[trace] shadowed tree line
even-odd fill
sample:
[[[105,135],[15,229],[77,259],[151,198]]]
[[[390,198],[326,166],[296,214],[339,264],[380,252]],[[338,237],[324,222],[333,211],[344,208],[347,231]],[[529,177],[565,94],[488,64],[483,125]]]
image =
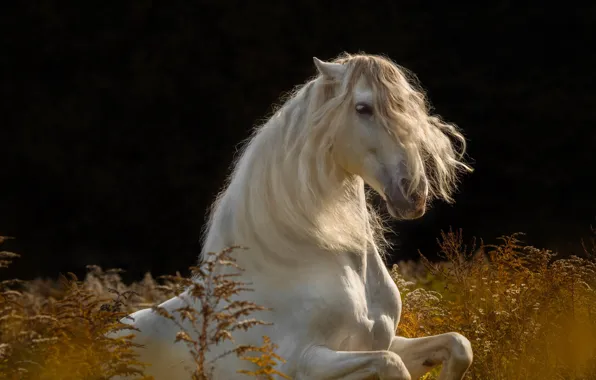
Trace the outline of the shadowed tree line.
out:
[[[596,7],[567,10],[541,3],[540,8],[519,8],[511,0],[472,5],[378,2],[374,7],[347,3],[326,5],[313,0],[274,5],[249,2],[168,2],[167,6],[145,1],[132,1],[118,5],[73,3],[66,6],[44,1],[13,5],[2,14],[2,119],[1,152],[3,180],[0,202],[0,233],[17,237],[9,248],[24,255],[12,270],[18,276],[54,275],[58,271],[81,271],[88,263],[124,267],[134,279],[146,270],[168,274],[195,261],[199,248],[199,234],[207,207],[220,188],[239,143],[247,137],[253,125],[265,118],[280,95],[314,74],[311,56],[328,59],[343,51],[384,53],[418,75],[438,114],[462,127],[469,139],[469,151],[477,171],[465,178],[455,206],[438,205],[422,220],[400,225],[398,255],[415,258],[418,247],[428,254],[436,249],[435,236],[451,225],[464,228],[467,234],[492,237],[517,231],[527,231],[530,242],[559,249],[577,249],[596,213],[594,158],[596,107],[593,69],[596,65],[593,27]]]

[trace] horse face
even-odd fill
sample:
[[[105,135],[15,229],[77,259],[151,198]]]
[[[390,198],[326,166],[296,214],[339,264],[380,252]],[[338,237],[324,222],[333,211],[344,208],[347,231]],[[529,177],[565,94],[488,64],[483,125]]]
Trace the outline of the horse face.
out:
[[[375,97],[372,88],[365,78],[361,76],[352,90],[351,102],[346,107],[344,117],[345,122],[338,134],[334,147],[336,159],[340,166],[349,173],[359,176],[385,200],[390,215],[398,219],[414,219],[423,216],[426,210],[428,194],[428,183],[424,175],[416,188],[412,189],[412,180],[408,170],[407,157],[404,146],[396,137],[391,135],[385,126],[381,123],[380,116],[375,114],[375,109],[383,108],[383,104],[374,104]],[[323,62],[315,58],[315,63],[320,73],[334,80],[340,85],[345,85],[346,77],[346,68],[343,64]]]
[[[391,216],[398,219],[414,219],[423,216],[426,210],[428,187],[425,176],[416,189],[411,189],[411,177],[408,171],[407,157],[404,146],[381,124],[374,111],[379,105],[373,104],[374,95],[371,88],[362,77],[357,83],[354,92],[353,100],[346,127],[343,131],[342,142],[340,146],[342,166],[352,173],[358,175],[384,199]]]

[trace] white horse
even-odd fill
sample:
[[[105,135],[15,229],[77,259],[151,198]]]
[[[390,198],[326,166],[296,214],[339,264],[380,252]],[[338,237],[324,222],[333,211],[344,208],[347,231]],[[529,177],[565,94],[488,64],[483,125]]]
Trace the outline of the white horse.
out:
[[[433,197],[449,201],[458,181],[458,173],[472,169],[463,162],[466,142],[456,127],[430,115],[424,94],[414,87],[405,70],[384,57],[364,54],[350,55],[344,54],[330,63],[313,58],[319,74],[297,89],[267,122],[258,128],[245,146],[224,189],[214,203],[204,238],[202,257],[233,245],[242,245],[249,249],[237,252],[237,262],[245,270],[240,279],[251,283],[254,291],[241,295],[248,300],[273,309],[255,316],[274,325],[258,326],[234,335],[237,344],[260,345],[265,334],[279,347],[277,353],[287,361],[277,369],[293,379],[363,379],[376,378],[387,380],[418,378],[442,363],[440,379],[462,379],[473,358],[470,342],[463,336],[454,332],[414,339],[396,336],[402,306],[398,289],[388,273],[382,257],[382,228],[376,215],[367,205],[365,182],[383,198],[391,215],[399,219],[420,218]],[[136,341],[146,345],[141,358],[152,363],[149,373],[160,379],[188,379],[192,361],[184,342],[173,343],[178,327],[146,308],[133,314],[134,326],[142,330]],[[245,378],[236,371],[247,368],[249,363],[229,354],[215,362],[213,378],[217,380]],[[174,310],[187,302],[183,294],[161,304],[167,310]],[[228,343],[212,348],[207,357],[213,358],[231,347]]]

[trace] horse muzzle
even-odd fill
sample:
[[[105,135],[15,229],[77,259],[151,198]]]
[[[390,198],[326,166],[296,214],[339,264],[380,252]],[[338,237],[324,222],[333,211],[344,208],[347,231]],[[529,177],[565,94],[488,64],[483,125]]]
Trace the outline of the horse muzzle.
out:
[[[385,194],[385,200],[389,214],[394,218],[402,220],[410,220],[420,218],[425,214],[426,208],[426,192],[418,189],[408,196],[408,191],[410,184],[408,180],[402,179],[399,186],[392,186],[389,191]]]

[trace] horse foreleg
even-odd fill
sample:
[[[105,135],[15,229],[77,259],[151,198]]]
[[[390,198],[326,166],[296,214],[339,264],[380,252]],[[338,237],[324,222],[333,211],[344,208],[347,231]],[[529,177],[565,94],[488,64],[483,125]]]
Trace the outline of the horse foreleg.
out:
[[[389,350],[396,353],[400,356],[412,377],[412,379],[418,379],[437,365],[442,364],[439,380],[458,380],[462,379],[473,360],[473,355],[471,345],[468,339],[461,334],[452,332],[438,335],[418,338],[407,338],[396,336],[392,341]]]
[[[381,380],[410,380],[410,376],[404,364],[398,355],[392,352],[386,351],[335,351],[323,346],[314,346],[306,350],[301,357],[297,369],[296,380],[329,380],[333,379],[350,380],[364,380],[373,378],[377,378]]]

